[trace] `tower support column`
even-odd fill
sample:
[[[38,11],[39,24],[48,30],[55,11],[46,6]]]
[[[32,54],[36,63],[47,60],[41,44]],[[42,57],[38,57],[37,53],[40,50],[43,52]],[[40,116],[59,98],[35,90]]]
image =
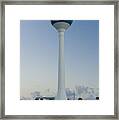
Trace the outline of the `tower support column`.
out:
[[[60,29],[58,30],[59,38],[59,51],[58,66],[58,90],[57,94],[56,99],[61,100],[65,100],[66,99],[65,86],[65,71],[64,56],[64,35],[65,29]]]

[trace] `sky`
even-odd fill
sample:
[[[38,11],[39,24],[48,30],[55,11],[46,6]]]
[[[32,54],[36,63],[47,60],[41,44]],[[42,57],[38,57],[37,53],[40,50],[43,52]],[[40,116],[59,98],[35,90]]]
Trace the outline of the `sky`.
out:
[[[42,95],[46,95],[49,90],[54,95],[55,95],[57,91],[58,75],[58,43],[59,39],[58,38],[58,34],[54,27],[51,24],[50,20],[21,20],[20,23],[20,95],[23,96],[27,97],[31,94],[29,93],[36,91],[40,91]],[[68,88],[75,88],[75,86],[81,85],[90,87],[95,88],[99,88],[99,21],[97,20],[74,20],[72,24],[65,32],[64,50],[65,58],[65,87]]]

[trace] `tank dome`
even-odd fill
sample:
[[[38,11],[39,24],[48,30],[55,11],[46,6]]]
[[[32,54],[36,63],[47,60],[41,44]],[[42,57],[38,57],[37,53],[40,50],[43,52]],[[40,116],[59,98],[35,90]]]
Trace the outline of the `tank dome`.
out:
[[[65,22],[71,25],[73,21],[74,20],[51,20],[51,24],[53,25],[58,22]]]

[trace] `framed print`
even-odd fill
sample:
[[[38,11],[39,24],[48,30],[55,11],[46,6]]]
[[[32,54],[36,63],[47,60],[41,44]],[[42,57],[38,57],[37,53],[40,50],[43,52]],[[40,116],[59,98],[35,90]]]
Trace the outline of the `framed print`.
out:
[[[55,119],[59,118],[75,119],[73,118],[82,119],[108,119],[118,119],[118,2],[110,1],[99,2],[85,1],[38,1],[3,1],[1,4],[2,13],[1,11],[1,44],[1,71],[1,118],[8,119],[37,119],[44,118]]]

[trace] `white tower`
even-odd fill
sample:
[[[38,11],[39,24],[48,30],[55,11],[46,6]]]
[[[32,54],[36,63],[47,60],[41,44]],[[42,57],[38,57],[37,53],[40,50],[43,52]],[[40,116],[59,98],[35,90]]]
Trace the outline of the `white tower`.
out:
[[[64,58],[64,33],[66,29],[67,31],[67,28],[71,25],[73,21],[71,20],[52,20],[51,23],[56,29],[58,31],[59,37],[59,53],[58,68],[58,89],[56,99],[59,100],[66,100],[67,98],[66,99],[65,84],[65,73]]]

